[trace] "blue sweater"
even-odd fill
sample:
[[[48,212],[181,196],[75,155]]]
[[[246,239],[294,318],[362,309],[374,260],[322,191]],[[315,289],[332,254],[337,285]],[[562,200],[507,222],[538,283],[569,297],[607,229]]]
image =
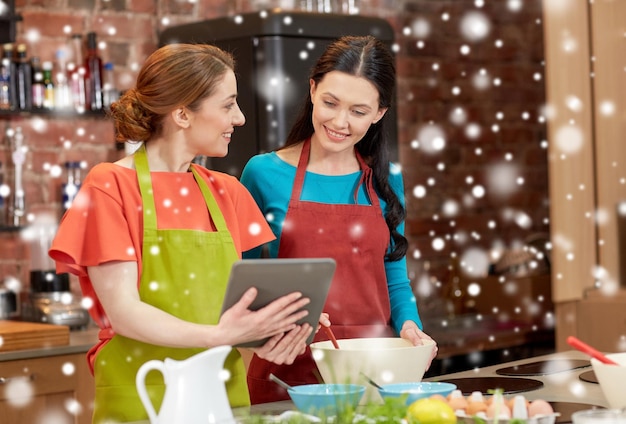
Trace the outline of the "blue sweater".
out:
[[[269,257],[277,257],[282,226],[288,207],[297,168],[279,158],[275,152],[253,156],[242,171],[241,181],[248,189],[264,214],[276,237],[269,245]],[[415,296],[411,288],[407,272],[406,257],[398,261],[385,261],[385,269],[390,301],[392,326],[398,335],[404,322],[408,320],[414,321],[422,330],[422,325],[418,312]],[[333,204],[346,204],[354,203],[353,194],[361,176],[360,172],[338,176],[331,176],[307,172],[305,178],[301,200]],[[404,189],[402,176],[397,166],[391,165],[389,184],[404,205]],[[363,185],[358,190],[357,203],[365,205],[369,204]],[[262,252],[260,248],[243,253],[244,258],[258,258]],[[380,205],[384,213],[387,203],[380,199]],[[397,227],[399,232],[404,233],[404,222]]]

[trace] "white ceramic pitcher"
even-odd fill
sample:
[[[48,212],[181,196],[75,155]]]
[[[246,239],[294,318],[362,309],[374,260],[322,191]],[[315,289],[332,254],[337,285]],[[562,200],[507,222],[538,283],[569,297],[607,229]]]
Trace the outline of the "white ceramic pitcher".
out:
[[[227,395],[222,373],[225,360],[231,350],[231,346],[218,346],[195,355],[185,360],[180,361],[167,358],[163,361],[157,360],[148,361],[141,366],[136,376],[136,386],[141,400],[148,414],[151,424],[164,424],[181,423],[190,424],[233,423],[234,419]],[[157,414],[146,390],[145,381],[146,375],[153,370],[163,373],[166,388],[162,404]]]

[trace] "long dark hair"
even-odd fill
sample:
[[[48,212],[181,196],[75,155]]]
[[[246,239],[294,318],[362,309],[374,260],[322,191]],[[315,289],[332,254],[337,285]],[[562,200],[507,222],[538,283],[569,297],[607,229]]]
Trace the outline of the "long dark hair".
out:
[[[385,44],[371,36],[345,36],[331,43],[311,70],[310,77],[316,84],[320,83],[327,73],[337,71],[366,79],[375,86],[379,93],[379,108],[391,108],[396,82],[396,77],[394,58]],[[371,125],[366,134],[355,146],[368,165],[372,168],[375,190],[387,204],[385,212],[385,219],[391,235],[391,249],[387,255],[388,260],[398,260],[405,256],[408,246],[407,239],[395,229],[405,218],[407,213],[389,184],[389,140],[387,128],[389,112],[384,117],[376,123]],[[314,132],[312,120],[313,105],[309,91],[295,123],[292,127],[283,148],[297,144],[311,137]]]

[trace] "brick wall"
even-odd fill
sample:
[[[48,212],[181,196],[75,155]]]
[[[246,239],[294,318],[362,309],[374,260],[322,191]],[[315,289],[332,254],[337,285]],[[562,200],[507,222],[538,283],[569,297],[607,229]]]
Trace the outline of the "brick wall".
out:
[[[386,18],[395,29],[397,41],[398,77],[398,116],[400,155],[405,177],[408,209],[407,232],[411,246],[409,265],[423,316],[438,316],[445,313],[452,301],[447,296],[453,257],[461,257],[470,248],[515,247],[532,234],[548,231],[548,189],[545,141],[546,129],[541,117],[545,99],[543,73],[543,47],[540,0],[517,2],[491,1],[482,3],[463,0],[364,0],[362,13]],[[200,0],[195,2],[139,0],[16,0],[16,8],[23,18],[17,27],[17,41],[27,43],[29,54],[52,61],[55,50],[66,42],[70,33],[96,31],[103,47],[100,51],[103,59],[114,63],[116,83],[121,90],[130,87],[143,60],[156,46],[158,32],[167,26],[220,16],[232,12],[233,4],[245,11],[253,10],[252,1]],[[22,125],[30,149],[26,176],[28,203],[31,212],[59,210],[61,177],[51,176],[47,165],[75,158],[87,161],[89,165],[119,157],[113,141],[113,131],[110,123],[98,118],[43,120],[29,117],[1,120],[2,130],[9,126]],[[3,234],[0,250],[0,277],[29,269],[24,250],[13,248],[6,240],[11,235]],[[437,150],[429,133],[439,135],[446,148]],[[461,34],[466,22],[475,22],[469,29],[472,40]],[[7,163],[7,149],[5,143],[0,151],[0,161]],[[496,184],[512,178],[514,190]],[[486,194],[480,198],[471,193],[482,186]],[[490,29],[482,39],[478,33],[486,24]],[[432,246],[435,239],[443,241],[440,247]]]
[[[449,297],[451,277],[459,271],[451,267],[468,249],[479,248],[485,252],[496,247],[512,249],[518,247],[535,234],[549,234],[549,208],[546,128],[544,120],[545,91],[541,0],[525,1],[521,9],[511,8],[515,2],[492,1],[479,8],[466,1],[421,1],[406,2],[405,12],[393,19],[398,41],[398,101],[401,163],[404,169],[408,208],[407,232],[413,251],[410,255],[409,268],[418,293],[431,293],[432,301],[420,301],[421,313],[426,316],[442,316],[454,301]],[[487,21],[491,29],[483,39],[472,41],[460,34],[466,18],[479,26]],[[445,140],[445,148],[440,151],[421,147],[429,140],[425,129],[436,128]],[[413,196],[415,186],[425,187],[424,197]],[[473,196],[473,188],[484,186],[484,197]],[[429,29],[428,36],[420,37],[426,22]],[[511,184],[503,188],[498,184],[511,179]],[[440,239],[443,243],[433,248],[434,239]],[[469,55],[462,52],[463,45],[470,49]]]

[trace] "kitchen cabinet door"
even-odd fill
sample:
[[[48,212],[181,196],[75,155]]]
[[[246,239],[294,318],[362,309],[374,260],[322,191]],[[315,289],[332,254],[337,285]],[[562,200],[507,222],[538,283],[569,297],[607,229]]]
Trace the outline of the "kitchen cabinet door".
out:
[[[93,380],[88,370],[84,354],[72,354],[29,359],[0,362],[0,416],[10,424],[36,424],[49,422],[75,424],[86,424],[91,422],[94,395]]]

